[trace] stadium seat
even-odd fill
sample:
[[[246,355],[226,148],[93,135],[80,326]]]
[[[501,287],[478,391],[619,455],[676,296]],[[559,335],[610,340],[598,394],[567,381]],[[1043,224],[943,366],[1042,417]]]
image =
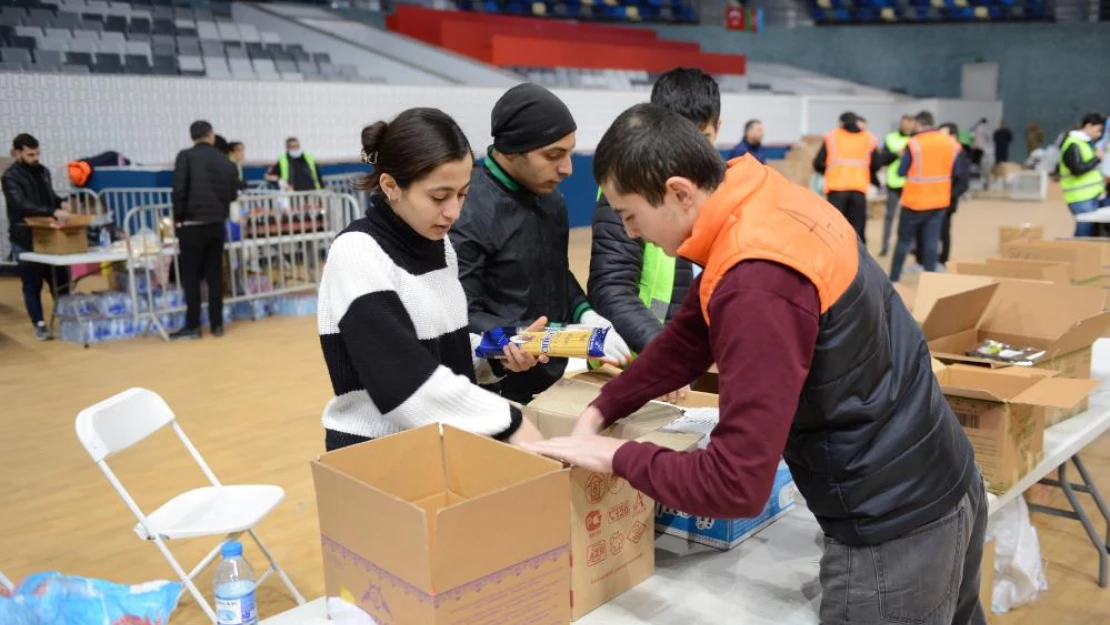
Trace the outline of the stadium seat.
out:
[[[0,61],[17,64],[23,66],[29,65],[33,61],[31,50],[22,48],[0,48]]]
[[[173,56],[154,56],[152,66],[153,72],[162,75],[176,75],[179,73],[177,59]]]
[[[98,53],[95,57],[95,61],[93,67],[93,73],[104,74],[110,74],[123,73],[123,66],[120,54],[106,53]]]
[[[125,58],[124,68],[126,73],[143,75],[152,73],[152,68],[149,60],[147,56],[140,55],[128,54]]]

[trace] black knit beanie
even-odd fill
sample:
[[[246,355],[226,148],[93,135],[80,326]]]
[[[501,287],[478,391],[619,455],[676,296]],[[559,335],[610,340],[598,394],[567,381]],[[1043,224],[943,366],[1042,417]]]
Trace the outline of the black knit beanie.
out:
[[[512,87],[498,101],[493,108],[491,116],[491,133],[494,139],[494,148],[504,154],[514,154],[525,153],[554,143],[578,128],[567,106],[556,96],[544,87],[529,82]]]

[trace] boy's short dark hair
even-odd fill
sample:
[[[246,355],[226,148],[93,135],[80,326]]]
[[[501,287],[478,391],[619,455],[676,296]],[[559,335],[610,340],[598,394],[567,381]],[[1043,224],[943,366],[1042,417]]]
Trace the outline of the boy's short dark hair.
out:
[[[691,121],[700,128],[716,124],[720,118],[721,102],[719,85],[711,75],[698,68],[687,68],[679,67],[666,72],[657,79],[652,90],[650,101],[673,111]]]
[[[213,127],[209,122],[202,120],[194,121],[190,126],[190,136],[193,141],[200,141],[213,133]]]
[[[724,177],[726,165],[718,152],[707,142],[697,126],[688,119],[670,109],[655,103],[637,104],[624,112],[613,122],[600,141],[594,155],[594,176],[599,183],[611,183],[619,194],[634,194],[642,196],[653,206],[661,205],[665,193],[666,180],[675,176],[689,179],[700,188],[711,192],[720,185]]]
[[[917,122],[926,127],[933,127],[935,123],[935,119],[932,113],[928,111],[923,110],[916,115],[915,118]]]
[[[1092,125],[1105,125],[1106,121],[1106,117],[1099,113],[1087,113],[1082,119],[1081,126]]]
[[[20,133],[14,138],[12,143],[13,149],[22,151],[23,149],[30,148],[34,149],[39,147],[39,142],[35,137],[27,133]]]
[[[945,129],[954,137],[959,135],[959,128],[957,124],[953,122],[946,122],[942,124],[937,128]]]

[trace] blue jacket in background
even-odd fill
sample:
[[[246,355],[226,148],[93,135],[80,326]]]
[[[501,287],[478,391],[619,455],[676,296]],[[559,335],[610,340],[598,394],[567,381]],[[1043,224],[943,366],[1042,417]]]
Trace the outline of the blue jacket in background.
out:
[[[760,144],[754,146],[742,139],[733,149],[728,156],[729,160],[739,157],[745,154],[750,154],[761,163],[766,163],[766,156],[764,147]]]

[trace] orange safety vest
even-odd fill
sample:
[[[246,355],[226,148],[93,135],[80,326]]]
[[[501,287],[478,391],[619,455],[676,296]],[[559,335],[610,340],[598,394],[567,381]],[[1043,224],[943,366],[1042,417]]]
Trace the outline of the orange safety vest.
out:
[[[836,208],[809,190],[791,183],[775,170],[761,164],[748,154],[731,160],[723,182],[702,207],[695,222],[691,236],[679,249],[679,255],[705,267],[701,280],[700,295],[703,315],[709,324],[709,304],[713,293],[725,273],[741,261],[756,259],[773,261],[794,269],[809,279],[817,289],[823,314],[845,293],[855,278],[859,263],[858,239],[854,229]]]
[[[911,138],[906,149],[911,153],[911,163],[902,192],[901,205],[909,209],[919,211],[943,209],[951,205],[952,171],[956,160],[963,147],[951,136],[936,130],[920,133]]]
[[[853,133],[841,128],[829,132],[825,137],[826,153],[825,192],[848,191],[868,192],[871,175],[870,169],[872,152],[876,149],[877,139],[872,135],[864,131]]]

